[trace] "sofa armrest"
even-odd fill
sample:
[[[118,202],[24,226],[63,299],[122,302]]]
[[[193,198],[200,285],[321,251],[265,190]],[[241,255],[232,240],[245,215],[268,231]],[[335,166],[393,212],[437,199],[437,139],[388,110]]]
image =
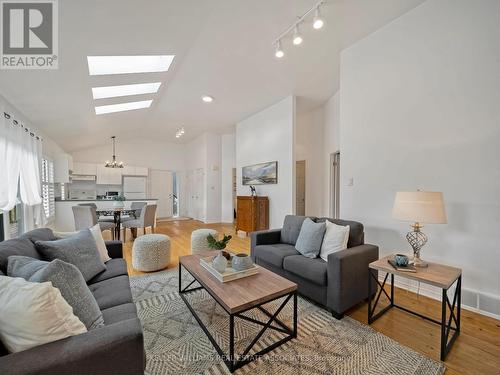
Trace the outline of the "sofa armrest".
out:
[[[105,241],[105,244],[108,251],[108,255],[112,258],[123,258],[123,243],[120,241]]]
[[[144,371],[145,360],[142,328],[138,318],[123,321],[90,331],[86,333],[49,343],[24,351],[7,355],[0,357],[0,374],[25,375],[31,374],[44,375],[75,375],[80,374],[107,375],[111,374],[132,375],[142,375]]]
[[[333,253],[328,256],[327,270],[328,276],[328,290],[327,301],[328,307],[337,313],[341,314],[351,307],[362,301],[368,297],[368,291],[369,263],[378,260],[379,256],[379,247],[374,245],[364,244]]]
[[[275,244],[280,243],[281,237],[281,229],[275,229],[271,230],[267,230],[254,232],[251,233],[251,248],[250,255],[255,262],[254,253],[254,249],[256,246],[263,245]]]

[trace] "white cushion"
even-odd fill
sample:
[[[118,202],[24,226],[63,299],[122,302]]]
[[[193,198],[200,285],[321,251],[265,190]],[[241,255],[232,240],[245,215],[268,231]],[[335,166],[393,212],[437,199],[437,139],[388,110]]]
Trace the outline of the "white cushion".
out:
[[[350,226],[341,226],[326,220],[326,229],[321,248],[320,252],[320,256],[323,260],[328,261],[328,255],[332,253],[346,249],[349,237]]]
[[[105,242],[102,236],[102,232],[99,224],[97,224],[89,229],[92,234],[96,243],[101,259],[104,263],[110,260],[112,258],[110,258],[106,247]]]
[[[28,282],[21,278],[14,278],[0,275],[0,304],[1,308],[0,321],[0,339],[9,352],[18,352],[61,339],[87,332],[85,325],[74,315],[71,307],[64,299],[58,289],[52,286],[51,282],[37,283]]]
[[[102,232],[99,223],[89,229],[96,243],[100,256],[101,260],[105,263],[111,259],[109,256],[104,240],[102,236]],[[77,231],[73,232],[60,232],[54,231],[55,237],[60,239],[67,238],[74,235],[78,233]]]

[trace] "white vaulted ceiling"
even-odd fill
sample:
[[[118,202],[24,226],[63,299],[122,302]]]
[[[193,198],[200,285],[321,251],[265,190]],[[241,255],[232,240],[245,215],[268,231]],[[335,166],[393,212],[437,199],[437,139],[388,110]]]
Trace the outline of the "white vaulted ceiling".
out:
[[[109,143],[109,136],[114,134],[121,139],[148,138],[159,140],[176,141],[175,133],[181,126],[187,130],[182,142],[208,130],[221,132],[253,113],[292,93],[304,99],[303,111],[322,103],[338,89],[340,51],[418,5],[425,0],[329,0],[322,10],[326,25],[321,31],[313,31],[310,23],[302,28],[304,44],[292,48],[290,39],[283,42],[286,57],[278,61],[274,56],[273,40],[299,16],[315,4],[316,0],[154,0],[143,1],[121,0],[59,0],[59,70],[0,70],[0,92],[36,125],[68,151],[72,151]],[[98,55],[147,55],[171,54],[176,56],[168,72],[162,73],[89,76],[86,57]],[[123,102],[124,98],[92,99],[91,87],[108,86],[162,81],[159,93],[127,97],[126,102],[153,99],[151,108],[96,116],[94,105],[105,105]],[[208,105],[201,100],[201,95],[212,95],[216,100]]]

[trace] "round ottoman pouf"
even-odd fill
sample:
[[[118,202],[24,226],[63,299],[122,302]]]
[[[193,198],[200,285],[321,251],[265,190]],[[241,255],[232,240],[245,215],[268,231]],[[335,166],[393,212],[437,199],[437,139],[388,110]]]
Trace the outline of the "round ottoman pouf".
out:
[[[160,270],[166,268],[170,261],[171,256],[170,245],[170,239],[167,235],[159,234],[146,234],[134,240],[132,252],[132,265],[134,269],[147,272]]]
[[[199,229],[192,232],[191,237],[191,250],[192,254],[193,254],[210,250],[213,250],[208,247],[207,236],[210,234],[217,238],[219,233],[213,229]]]

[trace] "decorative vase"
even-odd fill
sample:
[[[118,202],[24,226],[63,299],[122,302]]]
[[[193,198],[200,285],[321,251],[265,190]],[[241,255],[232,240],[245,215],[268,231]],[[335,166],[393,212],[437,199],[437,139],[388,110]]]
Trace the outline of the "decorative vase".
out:
[[[232,261],[232,268],[237,271],[242,271],[250,268],[253,266],[253,262],[251,258],[248,254],[241,253],[233,256]]]
[[[226,270],[227,264],[227,260],[223,255],[221,250],[218,255],[213,259],[212,264],[215,270],[216,270],[220,273],[222,273]]]
[[[396,265],[401,266],[403,267],[408,266],[409,260],[409,259],[406,255],[402,254],[396,254],[394,258]]]
[[[114,201],[113,206],[115,208],[124,208],[124,202],[122,201]]]

